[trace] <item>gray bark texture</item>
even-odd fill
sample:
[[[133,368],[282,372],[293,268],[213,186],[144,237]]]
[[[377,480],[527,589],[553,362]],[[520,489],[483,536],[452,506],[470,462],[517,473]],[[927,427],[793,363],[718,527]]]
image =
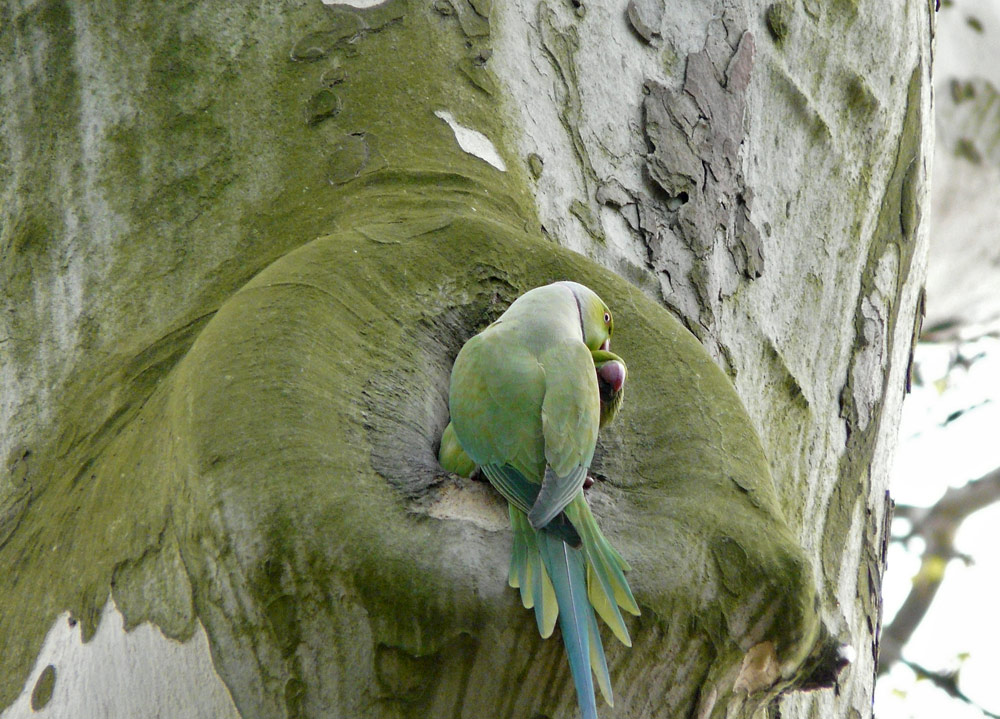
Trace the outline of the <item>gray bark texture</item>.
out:
[[[923,302],[930,156],[934,3],[863,0],[750,2],[391,0],[366,8],[335,2],[131,4],[45,0],[0,6],[0,450],[0,716],[375,717],[576,717],[576,700],[560,640],[543,640],[505,579],[511,542],[504,504],[486,483],[449,476],[436,463],[436,444],[447,421],[447,380],[457,349],[529,287],[570,278],[593,287],[616,313],[615,349],[630,366],[625,409],[598,444],[588,498],[605,533],[625,558],[642,616],[629,620],[632,648],[605,641],[616,702],[603,717],[870,717],[889,509],[887,476]]]

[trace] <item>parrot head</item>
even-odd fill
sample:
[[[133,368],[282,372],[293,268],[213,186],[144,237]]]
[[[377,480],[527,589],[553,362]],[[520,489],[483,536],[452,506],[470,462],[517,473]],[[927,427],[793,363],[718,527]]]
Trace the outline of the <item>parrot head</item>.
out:
[[[566,281],[561,283],[569,288],[577,301],[585,343],[592,352],[600,350],[607,351],[610,345],[610,339],[613,332],[613,318],[609,309],[596,293],[585,286],[571,281]]]
[[[627,375],[627,369],[620,357],[608,351],[600,349],[592,352],[598,383],[600,402],[600,414],[599,425],[601,429],[613,420],[620,410],[624,395],[624,385]]]

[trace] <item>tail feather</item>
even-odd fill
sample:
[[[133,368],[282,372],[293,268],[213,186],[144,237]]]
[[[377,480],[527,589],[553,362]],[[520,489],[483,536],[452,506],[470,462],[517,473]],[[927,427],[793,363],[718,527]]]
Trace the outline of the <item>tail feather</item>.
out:
[[[527,559],[527,543],[520,528],[516,513],[520,511],[508,504],[512,533],[512,548],[510,560],[508,579],[509,586],[520,589],[523,604],[527,609],[533,605],[529,602],[531,578],[528,574]]]
[[[601,617],[620,641],[627,646],[631,647],[631,641],[622,616],[614,599],[614,594],[606,575],[596,569],[594,561],[589,561],[587,565],[587,578],[588,596],[595,610]]]
[[[591,667],[591,624],[595,622],[587,594],[585,564],[583,553],[570,547],[562,540],[551,536],[544,530],[536,535],[540,555],[551,578],[559,608],[559,622],[583,719],[597,719],[596,705]]]
[[[605,593],[608,602],[598,601],[602,606],[598,608],[601,616],[615,631],[616,636],[629,646],[631,641],[625,641],[615,628],[621,616],[617,611],[606,613],[600,610],[603,606],[616,604],[629,613],[637,616],[641,613],[623,573],[629,569],[627,564],[605,538],[598,525],[582,493],[580,493],[566,509],[567,516],[580,534],[588,562],[599,581],[589,585],[595,594]],[[610,601],[613,595],[614,601]]]
[[[597,622],[592,611],[589,615],[589,622],[588,626],[590,646],[590,665],[597,680],[598,686],[605,701],[609,706],[614,707],[613,695],[609,673]]]
[[[538,548],[535,530],[531,528],[524,512],[509,504],[509,513],[513,531],[513,543],[509,573],[509,585],[519,589],[522,603],[525,608],[534,608],[536,621],[540,635],[546,639],[553,633],[558,611],[558,604],[551,581],[542,563]]]
[[[542,561],[540,554],[537,549],[533,552],[534,560],[534,571],[536,579],[533,596],[536,621],[540,635],[544,639],[552,635],[559,612],[558,596]]]
[[[509,585],[519,589],[523,606],[534,609],[539,632],[543,638],[550,636],[558,618],[583,719],[597,719],[594,680],[608,705],[613,706],[613,696],[608,666],[594,611],[608,624],[615,636],[627,646],[632,644],[620,609],[638,615],[639,610],[624,574],[629,567],[603,535],[581,491],[566,508],[560,525],[534,530],[525,512],[511,505],[509,511],[513,533],[513,543],[509,575]],[[567,538],[579,534],[580,549],[567,542]]]

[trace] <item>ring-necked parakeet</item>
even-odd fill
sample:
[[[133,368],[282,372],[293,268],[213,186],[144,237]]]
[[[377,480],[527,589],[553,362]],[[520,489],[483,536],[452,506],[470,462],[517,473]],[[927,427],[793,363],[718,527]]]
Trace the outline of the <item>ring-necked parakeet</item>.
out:
[[[523,606],[534,609],[540,634],[548,638],[558,617],[584,719],[597,719],[591,668],[608,705],[614,702],[594,609],[624,644],[631,644],[619,607],[637,615],[638,608],[623,574],[629,567],[603,536],[581,491],[593,456],[599,427],[612,419],[620,404],[625,376],[625,363],[608,351],[613,325],[610,310],[592,290],[574,282],[559,282],[526,292],[494,323],[466,343],[456,359],[451,378],[450,397],[451,424],[442,439],[441,456],[443,467],[461,458],[454,441],[508,501],[513,534],[509,584],[520,589]]]

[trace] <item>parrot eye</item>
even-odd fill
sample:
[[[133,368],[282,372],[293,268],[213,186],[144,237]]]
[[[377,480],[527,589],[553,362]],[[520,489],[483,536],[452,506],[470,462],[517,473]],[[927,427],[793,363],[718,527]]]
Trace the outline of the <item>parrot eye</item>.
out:
[[[605,324],[610,324],[611,320],[611,316],[609,312],[605,312],[604,315],[604,320]]]

